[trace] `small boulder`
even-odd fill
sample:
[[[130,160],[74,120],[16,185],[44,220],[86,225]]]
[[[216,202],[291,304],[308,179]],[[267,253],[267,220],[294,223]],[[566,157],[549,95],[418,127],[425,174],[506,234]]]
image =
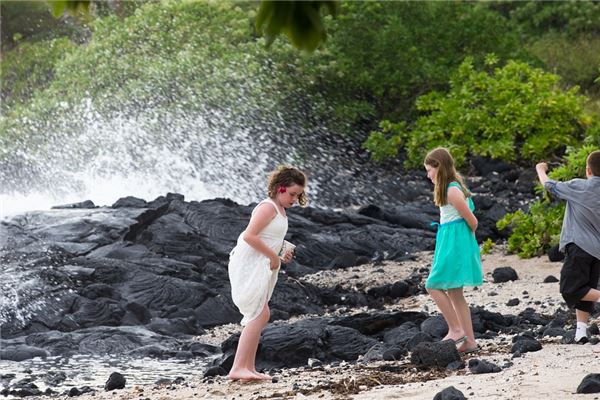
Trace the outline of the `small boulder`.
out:
[[[463,393],[454,387],[450,386],[439,392],[434,396],[433,400],[466,400],[466,398]]]
[[[552,275],[549,275],[544,279],[543,283],[552,283],[559,282],[559,278],[558,280],[555,276]]]
[[[440,341],[442,342],[420,343],[413,348],[411,355],[411,362],[418,367],[425,368],[431,368],[433,367],[444,368],[449,364],[455,361],[460,361],[461,359],[460,355],[453,341]]]
[[[511,267],[500,267],[495,269],[492,273],[492,278],[493,276],[494,283],[501,283],[510,281],[514,281],[519,279],[517,274],[515,270]]]
[[[474,359],[470,359],[468,365],[470,372],[474,374],[496,373],[501,371],[501,368],[495,364],[485,360]]]
[[[581,383],[579,385],[577,389],[577,393],[600,393],[600,374],[593,373],[585,376]]]
[[[109,377],[104,387],[105,391],[111,391],[117,389],[122,389],[125,387],[126,381],[125,377],[121,374],[117,372],[113,372]]]

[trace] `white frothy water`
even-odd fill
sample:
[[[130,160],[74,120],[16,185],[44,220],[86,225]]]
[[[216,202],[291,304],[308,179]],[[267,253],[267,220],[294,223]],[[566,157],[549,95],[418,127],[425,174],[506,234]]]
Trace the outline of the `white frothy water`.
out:
[[[110,205],[123,196],[135,196],[149,201],[168,192],[185,194],[187,200],[200,200],[218,197],[226,197],[243,204],[258,200],[265,190],[267,172],[286,157],[265,135],[257,133],[253,124],[245,125],[223,111],[205,110],[190,113],[179,110],[163,113],[159,110],[145,110],[136,115],[115,115],[105,117],[95,112],[90,102],[85,102],[79,115],[83,116],[78,132],[67,132],[74,128],[68,122],[44,138],[44,143],[29,149],[20,149],[12,155],[24,168],[17,177],[10,177],[11,171],[6,171],[2,181],[10,183],[0,194],[0,217],[32,210],[43,210],[55,205],[91,200],[97,205]]]

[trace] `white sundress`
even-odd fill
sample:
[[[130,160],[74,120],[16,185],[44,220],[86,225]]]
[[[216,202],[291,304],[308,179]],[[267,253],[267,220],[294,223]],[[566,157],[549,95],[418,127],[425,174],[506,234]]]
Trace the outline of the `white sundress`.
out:
[[[228,270],[233,301],[243,315],[241,325],[245,325],[257,317],[271,297],[278,277],[279,269],[271,270],[269,258],[253,248],[243,238],[245,231],[238,237],[237,244],[231,252],[229,261]],[[273,200],[265,199],[256,206],[266,202],[272,204],[276,211],[276,215],[271,221],[259,234],[262,241],[277,254],[281,250],[288,227],[288,220],[280,212]],[[254,214],[256,207],[252,213]]]

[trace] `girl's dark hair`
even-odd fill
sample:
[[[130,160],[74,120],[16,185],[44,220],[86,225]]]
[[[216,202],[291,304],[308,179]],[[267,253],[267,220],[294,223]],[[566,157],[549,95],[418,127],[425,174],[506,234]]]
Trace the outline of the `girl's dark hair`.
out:
[[[279,186],[289,187],[295,184],[306,187],[307,178],[303,172],[296,168],[288,165],[280,165],[269,175],[268,186],[268,196],[272,199],[276,197]],[[301,206],[305,206],[308,204],[308,200],[305,190],[299,195],[298,202]]]
[[[456,182],[460,185],[465,197],[470,197],[470,193],[466,187],[462,178],[455,168],[454,161],[448,149],[442,147],[438,147],[430,151],[427,155],[424,161],[424,164],[438,169],[437,175],[434,184],[434,201],[437,206],[442,206],[447,204],[447,192],[448,184],[452,182]]]

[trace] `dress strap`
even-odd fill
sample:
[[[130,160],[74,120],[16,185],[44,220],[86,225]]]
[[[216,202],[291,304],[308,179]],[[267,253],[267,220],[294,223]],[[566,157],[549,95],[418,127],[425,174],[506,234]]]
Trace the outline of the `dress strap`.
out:
[[[274,208],[277,214],[282,216],[277,206],[272,199],[268,198],[265,199],[259,202],[252,212],[253,215],[254,213],[254,212],[258,206],[264,203],[268,203],[272,205]]]

